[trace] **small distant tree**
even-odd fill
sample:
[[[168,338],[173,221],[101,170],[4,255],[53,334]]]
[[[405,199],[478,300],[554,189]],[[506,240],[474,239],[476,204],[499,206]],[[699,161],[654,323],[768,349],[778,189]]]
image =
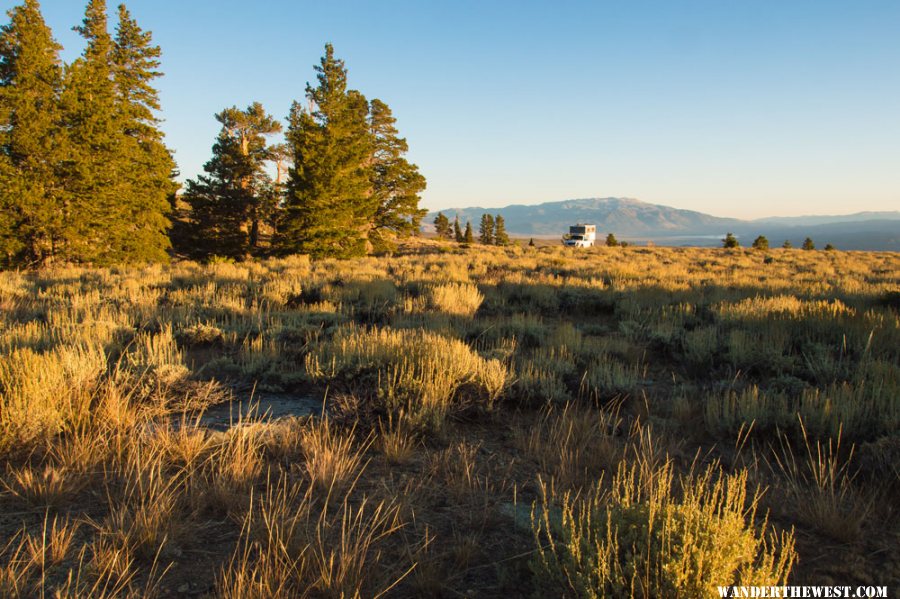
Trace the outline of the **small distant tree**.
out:
[[[532,238],[530,238],[528,245],[530,247],[535,247],[534,239]]]
[[[486,245],[492,245],[494,242],[494,220],[492,215],[484,213],[481,218],[479,232],[479,243]]]
[[[609,233],[606,238],[606,243],[605,241],[606,246],[611,247],[616,247],[620,244],[613,233]]]
[[[761,235],[754,240],[752,244],[752,248],[759,250],[769,250],[769,241],[765,236]]]
[[[824,250],[827,251],[833,251],[836,249],[835,246],[830,243],[829,243],[825,245]]]
[[[619,243],[619,246],[623,248],[629,247],[629,242],[624,241]]]
[[[442,239],[453,239],[453,230],[449,220],[446,216],[439,212],[434,221],[435,228],[437,236]]]
[[[784,249],[792,249],[793,247],[792,242],[791,244],[790,240],[785,240],[781,247]]]
[[[466,225],[465,232],[463,238],[463,244],[470,245],[474,243],[474,236],[471,224],[471,222],[467,220]]]
[[[455,217],[453,228],[454,234],[454,238],[456,242],[461,243],[463,242],[463,235],[462,231],[460,227],[459,220],[458,216]]]
[[[804,241],[802,245],[802,249],[805,250],[813,250],[815,249],[815,245],[813,241],[810,237],[807,237]]]
[[[729,249],[741,247],[736,237],[730,232],[728,232],[725,237],[722,241],[723,244],[723,248]]]
[[[505,228],[505,221],[502,216],[498,214],[494,219],[495,226],[494,235],[494,241],[497,246],[505,246],[510,244],[510,240]]]

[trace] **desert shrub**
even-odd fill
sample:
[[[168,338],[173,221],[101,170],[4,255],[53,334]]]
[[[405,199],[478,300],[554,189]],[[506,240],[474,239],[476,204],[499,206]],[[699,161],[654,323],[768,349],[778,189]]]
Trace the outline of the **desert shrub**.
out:
[[[875,480],[889,487],[900,489],[900,434],[893,434],[861,445],[857,454],[857,459],[860,475]]]
[[[353,317],[360,322],[380,323],[387,319],[393,312],[398,304],[400,295],[393,281],[385,278],[376,278],[376,279],[352,282],[341,287],[338,294],[342,303],[352,306]]]
[[[554,371],[542,367],[531,360],[527,360],[516,367],[514,379],[508,392],[508,398],[518,404],[536,406],[552,403],[564,403],[574,399],[563,381]]]
[[[505,282],[498,287],[502,295],[502,304],[497,307],[507,311],[524,310],[530,313],[537,313],[554,314],[558,312],[560,302],[559,287],[545,284],[525,283],[509,283]]]
[[[789,370],[793,360],[789,353],[789,337],[782,329],[771,330],[751,330],[735,329],[728,332],[726,345],[728,361],[736,368],[744,372],[749,371],[764,373],[780,372],[784,370]]]
[[[37,353],[29,349],[16,350],[8,355],[0,357],[0,453],[10,447],[64,431],[87,419],[93,391],[106,369],[106,356],[102,350],[93,346],[63,346],[52,351]]]
[[[791,410],[792,404],[784,394],[762,391],[755,385],[739,391],[732,389],[708,396],[704,404],[704,416],[706,428],[710,433],[726,438],[731,438],[742,428],[754,423],[754,431],[760,433],[770,433],[779,428],[790,426],[795,420]]]
[[[224,345],[225,339],[223,331],[213,324],[203,323],[196,323],[185,327],[176,333],[175,338],[179,344],[190,347],[219,346]]]
[[[124,360],[124,365],[138,376],[163,382],[171,382],[185,377],[190,373],[184,363],[184,356],[177,343],[171,325],[166,325],[157,333],[149,331],[138,333],[130,346]]]
[[[331,342],[324,344],[306,357],[306,371],[313,380],[337,382],[356,395],[374,402],[370,407],[396,413],[403,409],[409,419],[429,428],[439,426],[450,413],[474,405],[490,409],[506,387],[508,375],[507,367],[497,360],[486,360],[461,341],[423,330],[363,329],[349,327],[339,332]]]
[[[717,327],[713,326],[705,326],[684,333],[683,343],[684,355],[688,363],[695,367],[707,367],[716,361],[719,351],[719,331]]]
[[[632,393],[641,385],[646,376],[646,366],[639,362],[629,365],[624,364],[620,361],[605,354],[601,354],[592,361],[584,375],[582,382],[582,391],[595,398],[609,398],[619,394]]]
[[[753,386],[738,391],[733,389],[709,395],[704,404],[705,424],[711,433],[729,436],[753,421],[757,433],[772,432],[777,428],[789,432],[794,440],[800,440],[806,434],[815,439],[826,439],[840,434],[846,439],[856,441],[873,439],[880,435],[896,431],[900,423],[900,405],[896,400],[896,388],[883,383],[862,381],[857,383],[849,382],[833,384],[823,388],[805,387],[794,395],[774,390],[765,391]],[[801,431],[800,420],[804,423]]]
[[[482,319],[472,322],[466,329],[466,339],[474,342],[487,343],[498,343],[504,340],[513,339],[518,346],[523,349],[531,349],[541,347],[545,342],[549,334],[548,326],[544,324],[543,320],[539,317],[528,314],[522,314],[518,313],[506,318]]]
[[[471,316],[475,314],[484,300],[484,297],[475,285],[463,283],[450,283],[434,286],[429,289],[429,305],[436,311],[458,316]]]
[[[813,388],[806,389],[797,400],[795,410],[801,417],[809,434],[815,438],[837,437],[840,433],[846,439],[855,441],[873,439],[879,435],[897,431],[900,426],[900,402],[898,402],[897,387],[883,380],[877,381],[864,381],[837,383],[821,389]]]
[[[719,597],[715,585],[783,585],[796,557],[792,532],[778,536],[767,531],[767,519],[755,522],[759,494],[747,495],[747,471],[726,475],[714,464],[698,475],[688,475],[675,482],[671,462],[667,462],[652,470],[621,464],[613,480],[611,491],[606,495],[599,484],[582,497],[567,493],[554,498],[544,485],[541,505],[533,507],[532,518],[537,551],[530,564],[534,574],[535,596],[598,597]]]

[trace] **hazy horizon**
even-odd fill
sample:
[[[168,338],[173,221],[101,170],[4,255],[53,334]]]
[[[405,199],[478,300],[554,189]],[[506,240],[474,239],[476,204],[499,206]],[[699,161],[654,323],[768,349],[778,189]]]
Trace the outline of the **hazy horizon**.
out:
[[[532,206],[589,200],[626,200],[661,206],[678,210],[693,210],[659,202],[649,202],[638,198],[626,196],[592,196],[586,197],[555,199],[527,203],[514,201],[500,204],[496,206],[470,205],[454,205],[441,208],[428,208],[429,212],[435,212],[453,210],[462,210],[483,209],[487,210],[507,208],[515,206]],[[866,213],[882,213],[886,212],[900,214],[900,208],[893,209],[889,208],[882,210],[852,210],[848,208],[849,211],[837,213],[772,214],[757,217],[744,218],[710,212],[695,210],[711,216],[726,218],[736,218],[749,221],[760,219],[779,218],[826,217],[832,217],[851,216]]]
[[[410,146],[409,157],[429,180],[422,205],[430,210],[467,206],[495,207],[592,197],[623,197],[726,217],[751,218],[896,210],[900,203],[900,82],[894,74],[900,64],[900,5],[890,2],[762,2],[743,5],[716,1],[612,3],[460,3],[422,6],[414,2],[317,4],[274,1],[262,8],[234,0],[182,2],[137,0],[126,3],[142,28],[151,31],[163,51],[161,88],[163,127],[184,179],[196,176],[208,158],[218,127],[213,114],[228,106],[260,101],[275,117],[284,118],[293,99],[301,99],[326,42],[333,42],[337,56],[346,61],[351,86],[390,105]],[[83,1],[43,0],[41,7],[69,62],[82,50],[81,39],[70,29],[82,20]],[[19,3],[0,1],[4,11]]]

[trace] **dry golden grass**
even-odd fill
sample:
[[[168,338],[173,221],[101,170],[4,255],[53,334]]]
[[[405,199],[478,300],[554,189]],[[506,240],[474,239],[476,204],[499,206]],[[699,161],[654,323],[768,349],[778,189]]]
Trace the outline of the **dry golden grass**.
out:
[[[784,581],[795,557],[790,526],[800,526],[799,553],[837,542],[859,567],[854,579],[868,583],[889,575],[892,527],[874,522],[896,500],[896,469],[871,455],[896,446],[900,420],[900,255],[887,253],[770,251],[761,252],[671,248],[598,248],[578,253],[556,247],[467,249],[416,240],[392,257],[345,262],[297,257],[278,260],[105,269],[63,267],[35,273],[0,273],[0,506],[7,518],[0,523],[0,595],[12,597],[225,597],[526,596],[582,582],[595,592],[704,596],[711,581]],[[254,413],[216,431],[200,418],[206,406],[233,398],[246,401],[254,388],[259,396],[324,400],[325,414],[270,421]],[[836,580],[842,559],[818,556],[798,562],[804,585]],[[770,484],[767,500],[781,511],[776,532],[757,511],[758,483]],[[523,529],[514,507],[538,499],[533,531]],[[578,561],[572,557],[578,538],[595,543]],[[857,462],[849,444],[866,446],[869,458]],[[693,454],[714,466],[691,468]]]
[[[851,542],[860,538],[863,524],[874,508],[874,497],[865,495],[854,482],[857,472],[853,467],[853,447],[848,452],[842,451],[840,434],[824,443],[818,440],[814,442],[809,439],[801,422],[803,433],[802,453],[798,456],[788,440],[780,439],[780,450],[774,454],[772,467],[777,470],[789,502],[805,523],[839,541]]]

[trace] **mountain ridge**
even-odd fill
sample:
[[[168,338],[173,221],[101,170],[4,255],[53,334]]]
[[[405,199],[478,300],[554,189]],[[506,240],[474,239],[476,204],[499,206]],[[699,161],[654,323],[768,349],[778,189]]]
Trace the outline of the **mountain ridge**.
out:
[[[479,207],[455,208],[429,212],[423,222],[429,227],[439,211],[452,219],[458,215],[462,224],[469,219],[476,228],[483,213],[502,214],[510,235],[530,237],[557,237],[568,231],[568,226],[580,222],[598,225],[598,234],[614,233],[618,238],[641,242],[651,241],[663,245],[717,245],[721,236],[728,232],[734,233],[747,246],[756,235],[766,235],[774,246],[786,238],[795,244],[810,236],[822,245],[831,243],[843,249],[855,249],[900,251],[900,211],[861,212],[845,215],[814,215],[790,217],[766,217],[750,220],[716,216],[697,211],[644,202],[633,198],[606,197],[561,200],[532,205],[514,204],[499,208],[485,208]]]

